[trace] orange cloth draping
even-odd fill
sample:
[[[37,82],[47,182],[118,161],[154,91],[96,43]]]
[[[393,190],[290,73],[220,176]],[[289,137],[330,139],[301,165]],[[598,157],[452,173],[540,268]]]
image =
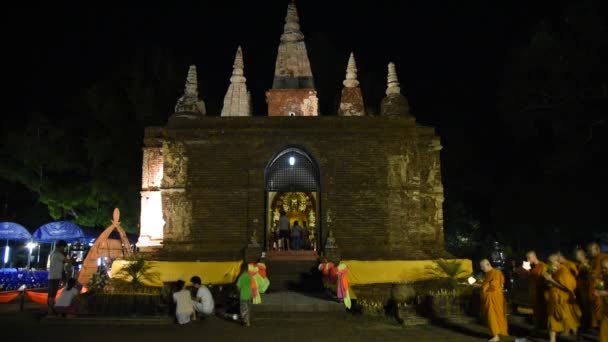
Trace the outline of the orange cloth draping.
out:
[[[29,290],[25,290],[25,293],[30,300],[38,304],[45,305],[49,304],[48,303],[48,293],[46,292],[37,292]],[[63,291],[63,288],[62,288],[58,290],[58,291],[55,298],[59,298],[59,297]]]
[[[589,289],[589,293],[592,294],[596,290],[596,286],[599,281],[602,281],[603,273],[601,264],[603,260],[608,259],[608,253],[600,253],[591,259],[590,264],[591,270],[590,274]],[[602,315],[602,302],[600,298],[591,294],[590,298],[591,314],[591,327],[595,328],[599,326]]]
[[[567,259],[564,259],[561,263],[561,265],[565,266],[572,274],[575,278],[578,276],[579,271],[577,265],[577,264]]]
[[[530,271],[530,276],[528,286],[529,299],[533,310],[533,322],[536,328],[541,329],[545,329],[547,324],[546,304],[544,296],[545,284],[545,280],[542,274],[547,271],[547,265],[543,262],[539,261],[536,265],[535,263]]]
[[[435,260],[384,260],[372,261],[350,260],[343,260],[348,266],[349,270],[347,277],[350,286],[383,283],[397,283],[421,281],[436,278],[436,274],[429,272],[429,268],[436,266]],[[457,261],[461,263],[462,277],[466,279],[472,272],[472,261],[469,259],[450,259],[450,261]]]
[[[502,272],[496,269],[493,269],[485,274],[485,278],[482,284],[480,295],[481,299],[481,314],[489,329],[491,336],[501,335],[508,336],[507,323],[504,294],[503,295],[504,277]]]
[[[576,300],[574,293],[576,286],[576,279],[567,265],[560,265],[552,275],[553,279],[569,290],[567,291],[552,285],[547,292],[547,303],[548,329],[551,331],[568,333],[576,331],[580,324],[581,312]]]
[[[21,291],[10,291],[6,292],[0,292],[0,303],[8,303],[15,299],[17,297],[18,297]]]
[[[608,342],[608,297],[604,296],[599,299],[601,300],[600,301],[602,306],[602,314],[600,323],[599,338],[599,342]]]
[[[608,342],[608,317],[604,317],[601,321],[600,327],[599,338],[599,342]]]
[[[593,294],[589,292],[589,283],[590,267],[588,263],[577,263],[577,268],[578,272],[577,281],[576,295],[578,303],[583,315],[582,318],[582,325],[587,326],[590,320],[590,312],[591,308],[590,301]]]

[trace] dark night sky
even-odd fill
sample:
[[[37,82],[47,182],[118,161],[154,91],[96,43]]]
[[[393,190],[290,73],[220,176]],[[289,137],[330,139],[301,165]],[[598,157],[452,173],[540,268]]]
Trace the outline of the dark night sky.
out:
[[[519,173],[532,185],[537,182],[534,177],[547,179],[543,171],[529,169],[526,163],[539,157],[532,152],[518,161],[520,151],[506,144],[507,130],[499,106],[499,94],[513,50],[529,44],[532,34],[541,21],[557,22],[565,6],[577,1],[520,0],[504,1],[359,1],[299,0],[297,5],[319,97],[322,115],[334,115],[349,53],[354,50],[366,106],[377,113],[385,87],[387,62],[396,62],[402,88],[419,123],[436,127],[443,141],[442,164],[443,181],[446,187],[446,216],[454,191],[460,191],[456,198],[472,208],[482,224],[493,214],[489,204],[501,200],[491,191],[512,187],[506,179],[512,174]],[[148,81],[168,88],[169,98],[159,110],[167,115],[162,120],[146,124],[163,125],[182,91],[188,65],[197,64],[199,79],[199,91],[206,104],[209,115],[218,115],[228,85],[237,44],[243,47],[247,84],[253,95],[254,115],[266,115],[265,91],[271,87],[276,55],[287,6],[287,0],[274,1],[221,1],[175,2],[161,7],[149,2],[124,6],[61,6],[54,3],[45,7],[15,8],[4,13],[5,83],[9,85],[2,121],[4,127],[19,126],[30,113],[41,112],[52,118],[68,119],[79,114],[78,99],[93,84],[103,84],[106,88],[127,86],[120,82],[112,82],[153,59],[155,51],[173,63],[180,81],[173,86],[151,74]],[[591,183],[571,185],[572,192],[583,186],[593,208],[581,204],[577,212],[587,217],[585,210],[598,211],[602,197]],[[545,186],[557,187],[571,177],[584,180],[587,171],[600,175],[601,171],[592,163],[585,169],[565,172],[561,180],[547,180]],[[566,208],[577,200],[565,195],[559,208],[560,198],[543,209],[548,213]],[[585,158],[592,161],[597,159],[597,143]],[[545,142],[541,136],[532,151],[543,151]],[[608,10],[606,3],[595,1],[598,11]],[[596,214],[593,218],[605,223],[605,219]],[[140,127],[134,134],[142,135]]]
[[[527,38],[530,27],[548,13],[540,3],[530,6],[528,1],[494,2],[475,1],[464,4],[445,1],[408,2],[404,1],[307,1],[298,2],[302,29],[308,40],[310,56],[324,115],[333,111],[332,104],[340,89],[348,54],[351,50],[355,52],[363,88],[383,86],[387,61],[395,61],[404,92],[408,97],[420,122],[441,126],[445,122],[486,120],[487,107],[495,104],[496,90],[509,49]],[[264,93],[271,85],[277,46],[282,29],[287,1],[227,1],[182,3],[167,7],[140,6],[136,7],[87,8],[83,7],[23,9],[13,11],[9,19],[15,27],[23,27],[25,20],[29,23],[25,30],[9,36],[18,68],[11,68],[21,83],[16,89],[33,106],[48,108],[114,69],[117,65],[134,58],[137,49],[159,47],[171,53],[185,74],[189,63],[197,64],[202,95],[210,109],[218,108],[227,87],[236,45],[243,45],[248,85],[252,89],[256,114],[265,114]],[[378,107],[381,94],[368,92],[366,98],[370,105]]]

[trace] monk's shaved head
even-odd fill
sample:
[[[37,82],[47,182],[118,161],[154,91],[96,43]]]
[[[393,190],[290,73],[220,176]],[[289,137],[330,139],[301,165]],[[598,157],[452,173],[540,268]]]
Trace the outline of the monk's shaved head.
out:
[[[558,253],[552,253],[548,258],[548,262],[553,265],[556,266],[558,266],[560,263],[560,257]]]
[[[604,258],[606,259],[603,259],[601,264],[604,269],[607,270],[608,270],[608,258]]]
[[[593,257],[597,256],[600,252],[600,247],[598,243],[594,242],[587,244],[587,250],[589,254]]]
[[[533,250],[531,250],[526,253],[526,257],[527,261],[533,264],[537,264],[539,262],[535,251]]]
[[[492,267],[489,260],[487,259],[482,259],[480,262],[480,267],[482,271],[487,272],[493,269],[492,268]]]
[[[574,255],[577,261],[582,262],[586,262],[587,257],[586,253],[584,249],[579,247],[574,250]]]

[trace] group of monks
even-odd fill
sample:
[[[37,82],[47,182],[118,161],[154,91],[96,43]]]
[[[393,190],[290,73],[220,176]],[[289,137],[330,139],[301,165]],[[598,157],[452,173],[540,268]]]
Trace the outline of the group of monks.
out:
[[[533,322],[536,328],[549,330],[550,342],[556,342],[556,334],[577,334],[579,327],[590,328],[599,328],[600,342],[608,342],[608,254],[600,252],[600,246],[596,243],[590,243],[587,247],[587,252],[580,248],[575,250],[574,255],[576,262],[571,261],[558,252],[550,255],[546,263],[540,261],[534,251],[530,251],[525,255],[530,265],[529,272],[529,297],[533,312]],[[501,271],[493,268],[488,260],[484,259],[479,264],[485,275],[481,288],[481,313],[490,331],[492,337],[489,341],[499,341],[501,336],[508,336],[505,301],[503,292],[504,277]]]

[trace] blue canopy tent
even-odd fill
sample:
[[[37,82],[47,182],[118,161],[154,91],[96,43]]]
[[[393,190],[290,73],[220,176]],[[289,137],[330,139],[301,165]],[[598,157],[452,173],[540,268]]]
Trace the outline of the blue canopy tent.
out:
[[[60,240],[64,240],[67,242],[75,241],[84,238],[83,232],[79,226],[71,222],[67,221],[58,221],[54,222],[48,223],[40,227],[34,232],[33,237],[35,241],[46,243],[52,243],[56,242]]]
[[[26,241],[31,239],[32,237],[26,228],[16,223],[12,222],[0,222],[0,240],[6,240],[6,244],[4,252],[3,267],[5,266],[8,261],[10,251],[8,243],[9,240],[14,241]]]

